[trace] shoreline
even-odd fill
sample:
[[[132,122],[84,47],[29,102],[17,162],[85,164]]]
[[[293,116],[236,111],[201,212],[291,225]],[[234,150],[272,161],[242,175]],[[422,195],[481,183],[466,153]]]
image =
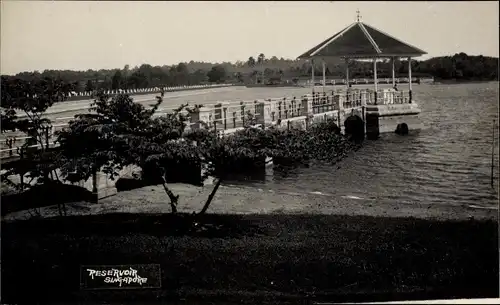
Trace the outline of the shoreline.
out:
[[[358,216],[413,218],[429,220],[498,220],[498,208],[439,205],[429,205],[424,203],[408,204],[380,202],[373,200],[362,200],[354,196],[327,196],[317,193],[294,193],[265,190],[252,186],[233,186],[221,185],[207,212],[221,215],[232,214],[240,215],[251,214],[275,215],[286,214],[304,214]],[[111,213],[170,213],[170,208],[168,204],[168,197],[161,186],[149,186],[128,191],[119,192],[113,196],[101,199],[96,205],[86,202],[67,203],[68,215],[95,215]],[[199,212],[212,189],[212,185],[199,187],[183,184],[169,184],[170,189],[180,196],[179,200],[178,211],[186,213]],[[7,214],[1,219],[8,222],[29,217],[29,212],[25,210]],[[47,217],[58,216],[57,205],[40,208],[41,217]]]
[[[434,83],[431,84],[438,85],[458,84],[472,84],[493,83],[497,83],[500,81],[498,80],[443,80],[435,79]]]

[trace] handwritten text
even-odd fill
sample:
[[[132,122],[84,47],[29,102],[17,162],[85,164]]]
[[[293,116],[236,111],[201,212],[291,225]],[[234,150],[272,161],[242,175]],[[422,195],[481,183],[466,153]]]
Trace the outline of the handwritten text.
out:
[[[140,277],[135,269],[131,268],[123,270],[116,269],[112,268],[114,269],[103,270],[85,269],[89,272],[89,276],[93,279],[96,277],[104,277],[104,283],[118,283],[121,288],[123,284],[139,283],[141,286],[147,282],[147,278]]]

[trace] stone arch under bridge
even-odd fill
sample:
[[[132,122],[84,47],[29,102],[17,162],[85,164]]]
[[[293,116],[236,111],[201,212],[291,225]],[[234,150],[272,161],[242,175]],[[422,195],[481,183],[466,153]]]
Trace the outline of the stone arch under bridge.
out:
[[[363,110],[355,108],[351,110],[344,114],[344,118],[343,122],[344,128],[344,133],[350,136],[356,140],[364,140],[365,136],[365,122],[363,118],[364,117]]]

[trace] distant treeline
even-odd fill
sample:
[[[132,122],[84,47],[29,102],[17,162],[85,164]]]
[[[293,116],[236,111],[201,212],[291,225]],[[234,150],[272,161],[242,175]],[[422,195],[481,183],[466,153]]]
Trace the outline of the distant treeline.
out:
[[[146,64],[132,68],[128,64],[122,69],[76,71],[66,70],[46,70],[41,73],[37,71],[20,73],[14,76],[1,76],[19,78],[25,80],[34,80],[49,77],[76,84],[77,91],[91,91],[98,88],[109,89],[128,89],[164,86],[196,85],[210,83],[254,83],[263,80],[295,80],[310,77],[311,73],[311,64],[303,60],[293,60],[275,57],[267,58],[261,53],[256,58],[251,57],[246,61],[215,63],[197,62],[193,61],[170,66],[153,66]],[[424,61],[412,60],[412,77],[419,77],[431,76],[438,80],[477,81],[498,80],[498,58],[481,56],[470,56],[464,53],[451,56],[435,57]],[[371,62],[353,61],[349,63],[350,78],[373,78],[373,66]],[[340,61],[327,64],[326,75],[330,77],[341,78],[345,77],[345,64]],[[387,60],[377,65],[378,77],[392,77],[391,61]],[[397,61],[395,65],[396,77],[408,77],[408,61]],[[315,67],[315,75],[322,76],[322,67],[318,63]]]

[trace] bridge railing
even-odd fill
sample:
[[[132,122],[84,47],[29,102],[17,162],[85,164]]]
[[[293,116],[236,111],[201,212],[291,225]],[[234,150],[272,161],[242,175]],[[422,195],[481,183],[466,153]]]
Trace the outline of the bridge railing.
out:
[[[386,90],[381,90],[377,92],[377,105],[381,105],[402,104],[406,104],[411,103],[411,101],[409,91],[396,91],[393,89],[384,89]]]
[[[13,142],[7,142],[6,145],[8,147],[3,147],[0,150],[0,159],[10,158],[18,156],[22,158],[30,149],[37,149],[42,147],[42,144],[39,143],[31,145],[25,146],[23,148],[24,141],[33,138],[31,137],[19,137],[17,143]],[[45,139],[44,147],[56,147],[60,144],[54,141],[53,142],[51,137]]]
[[[298,117],[304,115],[303,97],[286,97],[282,98],[268,99],[264,102],[270,104],[271,114],[271,121],[274,121],[286,119]]]
[[[317,114],[331,111],[340,109],[340,101],[341,103],[340,95],[336,95],[335,93],[331,92],[327,93],[326,91],[322,93],[315,93],[310,96],[304,96],[304,98],[312,98],[312,113]]]
[[[221,102],[209,105],[205,105],[199,109],[198,113],[193,113],[191,116],[191,123],[195,128],[200,126],[199,121],[203,122],[207,124],[209,128],[213,128],[216,130],[225,130],[235,128],[240,128],[247,124],[251,124],[257,121],[260,114],[259,108],[261,104],[257,101],[238,101],[236,102]]]
[[[246,124],[251,125],[258,125],[262,120],[260,107],[262,107],[262,103],[248,102],[241,102],[236,105],[226,105],[226,107],[221,107],[222,103],[217,104],[214,112],[213,109],[206,111],[208,116],[202,120],[188,122],[186,128],[189,129],[202,127],[200,121],[206,124],[209,128],[213,128],[220,135],[224,134],[224,130],[243,128]],[[24,158],[29,149],[38,149],[42,147],[48,148],[60,146],[55,139],[52,132],[44,135],[41,143],[25,146],[26,141],[33,140],[35,142],[34,137],[24,136],[14,137],[8,136],[2,144],[0,151],[0,159],[16,157]],[[67,126],[69,124],[61,124]]]
[[[203,89],[226,87],[233,86],[233,84],[205,84],[203,85],[177,86],[169,86],[157,87],[159,86],[145,88],[127,89],[121,89],[105,90],[105,93],[110,94],[126,93],[131,94],[138,94],[157,93],[162,89],[166,92],[170,92],[182,90]],[[94,92],[86,91],[78,92],[73,90],[67,97],[86,97],[90,98]]]

